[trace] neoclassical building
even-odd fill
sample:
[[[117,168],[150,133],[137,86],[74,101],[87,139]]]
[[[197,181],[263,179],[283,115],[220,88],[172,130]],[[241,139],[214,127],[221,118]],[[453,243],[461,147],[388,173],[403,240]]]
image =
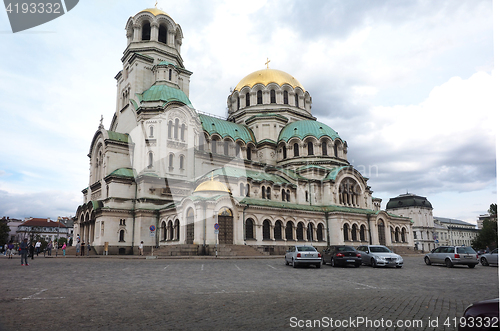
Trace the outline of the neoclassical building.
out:
[[[313,117],[311,96],[295,77],[283,71],[268,68],[250,73],[238,83],[227,98],[228,116],[224,118],[197,112],[189,98],[190,72],[185,66],[181,54],[183,34],[180,26],[165,12],[155,8],[141,11],[129,19],[126,25],[127,46],[122,58],[123,69],[116,75],[117,87],[116,108],[108,130],[101,123],[92,140],[88,154],[90,162],[89,186],[83,190],[83,204],[78,207],[74,232],[90,243],[100,252],[108,246],[110,253],[132,254],[142,240],[147,248],[191,244],[200,253],[212,253],[214,244],[247,245],[278,255],[285,247],[298,243],[311,243],[316,246],[331,244],[384,244],[398,250],[414,248],[410,219],[380,211],[381,199],[374,198],[367,179],[348,162],[348,144],[335,130]]]

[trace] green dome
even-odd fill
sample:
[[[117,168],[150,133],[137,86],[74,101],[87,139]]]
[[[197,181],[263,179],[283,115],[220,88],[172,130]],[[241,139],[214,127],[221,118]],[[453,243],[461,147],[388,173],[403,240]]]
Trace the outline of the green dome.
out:
[[[205,115],[199,113],[199,117],[204,131],[211,135],[215,133],[220,135],[223,139],[227,137],[231,137],[235,141],[239,139],[243,140],[246,143],[251,142],[255,143],[255,139],[252,131],[247,127],[243,125],[234,123],[228,121]]]
[[[424,197],[418,196],[414,194],[408,193],[406,194],[402,194],[395,198],[390,199],[386,206],[386,210],[407,207],[419,207],[428,208],[432,209],[432,204]]]
[[[157,84],[159,85],[154,85],[147,90],[142,93],[137,95],[140,102],[157,101],[163,101],[167,103],[176,101],[184,104],[190,107],[192,107],[190,100],[182,90],[163,84]]]
[[[331,128],[327,125],[323,123],[317,121],[311,120],[303,120],[299,121],[293,122],[287,125],[282,129],[278,138],[278,142],[283,141],[288,142],[291,138],[296,137],[302,140],[309,136],[317,137],[315,138],[319,139],[324,136],[327,136],[334,140],[337,138],[341,139],[336,131]]]

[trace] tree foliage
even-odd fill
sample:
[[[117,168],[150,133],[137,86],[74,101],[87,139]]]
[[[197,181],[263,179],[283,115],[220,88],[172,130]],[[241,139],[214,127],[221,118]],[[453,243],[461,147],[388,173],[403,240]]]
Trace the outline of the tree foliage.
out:
[[[0,247],[3,247],[7,242],[9,238],[10,228],[7,223],[7,220],[4,218],[0,220]]]
[[[488,212],[490,215],[489,219],[485,219],[483,222],[483,227],[480,231],[478,235],[472,242],[472,246],[477,249],[484,249],[487,245],[490,249],[498,247],[498,225],[497,208],[497,204],[491,204]]]

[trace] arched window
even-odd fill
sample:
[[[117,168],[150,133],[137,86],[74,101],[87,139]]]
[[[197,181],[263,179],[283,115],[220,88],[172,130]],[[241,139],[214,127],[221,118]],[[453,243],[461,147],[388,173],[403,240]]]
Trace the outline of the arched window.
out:
[[[277,220],[275,224],[274,231],[274,239],[277,240],[282,240],[282,224],[280,220]]]
[[[351,238],[353,241],[357,241],[357,226],[355,223],[352,227],[351,234]]]
[[[266,240],[266,239],[269,240],[270,238],[270,221],[266,219],[267,220],[264,220],[262,228],[263,234],[263,239]]]
[[[241,98],[237,97],[237,106],[236,110],[239,110],[240,108],[240,99]]]
[[[250,94],[248,93],[246,93],[246,98],[245,96],[246,103],[246,107],[250,106]]]
[[[283,155],[283,159],[286,159],[287,157],[287,149],[285,145],[282,147]]]
[[[309,200],[309,198],[308,191],[305,191],[305,199],[307,203]]]
[[[323,225],[320,223],[319,222],[317,229],[317,236],[316,236],[318,241],[324,241],[323,236]]]
[[[159,32],[158,41],[165,44],[167,43],[167,30],[166,26],[162,24],[159,28]]]
[[[366,242],[365,237],[365,233],[366,229],[365,225],[361,225],[360,230],[360,241],[364,242],[365,240]]]
[[[239,187],[240,189],[240,196],[244,196],[244,187],[243,183],[240,183]]]
[[[225,140],[224,143],[223,148],[224,146],[224,151],[223,151],[226,156],[229,154],[229,141]]]
[[[322,154],[323,156],[327,156],[328,155],[327,148],[327,143],[328,142],[324,141],[322,143]]]
[[[276,93],[274,89],[273,88],[270,92],[270,102],[271,104],[275,104],[276,102]]]
[[[119,235],[119,240],[120,242],[124,242],[125,240],[124,241],[125,230],[120,230]]]
[[[168,124],[168,138],[171,139],[172,137],[172,128],[173,124],[172,121],[169,121]]]
[[[152,126],[150,126],[150,133],[149,137],[154,137],[154,127]]]
[[[285,234],[286,241],[287,240],[293,240],[293,223],[290,221],[288,221],[286,225]]]
[[[406,242],[406,229],[404,228],[402,228],[401,235],[401,240],[402,242]]]
[[[184,157],[185,156],[181,155],[179,161],[179,167],[180,169],[184,169]]]
[[[177,219],[174,224],[174,240],[179,240],[179,233],[180,225],[180,221]]]
[[[254,224],[253,220],[249,218],[249,219],[246,220],[245,227],[245,238],[248,239],[253,239],[254,237]]]
[[[395,233],[395,241],[398,242],[399,242],[399,232],[400,232],[399,228],[396,228]]]
[[[298,94],[295,94],[295,106],[298,107],[299,107],[299,99]]]
[[[348,224],[344,224],[343,227],[343,229],[344,241],[348,241],[349,239],[349,228]]]
[[[313,236],[313,224],[310,222],[309,221],[307,228],[307,240],[310,241],[312,240]]]
[[[204,150],[206,142],[206,138],[204,134],[202,132],[199,136],[199,147],[198,145],[199,150]]]
[[[298,241],[302,241],[303,239],[303,223],[301,222],[299,222],[297,226],[296,233],[296,237]]]
[[[337,157],[338,157],[338,147],[336,143],[334,145],[334,156]]]
[[[283,92],[284,104],[288,104],[289,103],[288,98],[288,91],[285,91]]]
[[[172,154],[170,154],[169,157],[169,163],[168,161],[169,165],[169,169],[172,170],[173,168],[173,159],[174,155]]]
[[[262,193],[261,191],[262,195],[262,199],[265,199],[266,197],[266,190],[264,186],[263,185],[261,189]]]
[[[153,166],[153,154],[154,153],[150,152],[148,154],[148,168],[152,168]]]
[[[167,226],[167,230],[168,236],[167,240],[172,240],[173,238],[173,225],[172,221],[169,221]]]
[[[167,239],[167,232],[166,223],[164,222],[162,222],[161,227],[161,239],[162,241],[166,241]]]
[[[267,187],[266,194],[267,199],[270,200],[271,198],[271,187]]]
[[[383,221],[381,220],[379,220],[377,227],[378,230],[379,242],[380,245],[384,245],[386,244],[385,235],[385,226]]]
[[[178,139],[179,123],[179,119],[175,119],[174,132],[174,139]]]
[[[169,81],[173,80],[172,79],[172,69],[169,69]]]
[[[181,135],[180,133],[181,139],[181,141],[185,141],[185,124],[182,124],[181,127],[181,133],[180,131]]]
[[[251,160],[252,158],[252,151],[251,146],[247,146],[246,152],[247,154],[247,160]]]
[[[150,24],[149,22],[145,22],[142,26],[142,40],[150,40],[151,30]]]
[[[214,136],[212,139],[211,148],[211,152],[214,154],[218,153],[217,152],[217,140]]]
[[[294,157],[298,157],[299,155],[299,144],[297,143],[296,142],[293,146],[294,150]]]
[[[290,195],[290,190],[287,190],[286,194],[286,198],[287,202],[290,202],[290,197],[291,193]]]
[[[314,149],[313,144],[310,140],[307,144],[308,150],[308,155],[314,155]]]
[[[262,104],[262,91],[260,90],[258,91],[257,92],[257,104]]]
[[[246,192],[245,192],[247,197],[250,197],[250,186],[248,183],[246,186]]]
[[[239,156],[241,152],[241,146],[237,143],[236,142],[234,146],[235,148],[235,156]]]

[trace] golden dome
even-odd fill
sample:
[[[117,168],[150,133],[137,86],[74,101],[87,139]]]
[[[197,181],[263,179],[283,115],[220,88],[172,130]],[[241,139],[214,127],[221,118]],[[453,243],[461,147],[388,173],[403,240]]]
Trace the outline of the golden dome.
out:
[[[221,192],[230,193],[230,190],[223,183],[216,181],[212,179],[204,182],[198,185],[194,192],[211,191]]]
[[[170,16],[167,13],[157,8],[148,8],[141,11],[142,12],[149,12],[153,14],[155,16],[157,16],[161,14],[168,16]]]
[[[275,83],[281,86],[285,84],[289,84],[294,88],[299,87],[305,91],[304,87],[300,83],[299,81],[289,74],[285,72],[279,70],[273,69],[262,69],[264,70],[259,70],[252,73],[243,78],[238,84],[235,89],[236,91],[240,91],[243,87],[247,86],[251,88],[256,84],[260,83],[266,86],[270,83]]]

